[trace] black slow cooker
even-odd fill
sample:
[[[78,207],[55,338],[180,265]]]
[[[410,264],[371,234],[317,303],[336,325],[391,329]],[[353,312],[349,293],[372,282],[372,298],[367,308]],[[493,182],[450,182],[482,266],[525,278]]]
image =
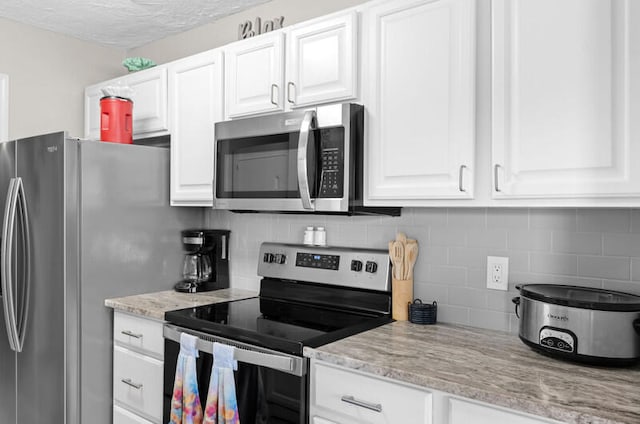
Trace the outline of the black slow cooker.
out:
[[[526,344],[535,350],[555,357],[594,364],[605,365],[630,365],[640,360],[640,296],[611,290],[564,285],[540,284],[519,285],[520,295],[512,300],[516,305],[516,314],[520,320],[519,329],[519,337]]]

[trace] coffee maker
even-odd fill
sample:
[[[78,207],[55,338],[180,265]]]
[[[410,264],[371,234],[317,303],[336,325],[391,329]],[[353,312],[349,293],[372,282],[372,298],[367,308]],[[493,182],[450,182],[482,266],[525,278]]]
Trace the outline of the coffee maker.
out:
[[[183,264],[182,280],[174,285],[175,291],[193,293],[215,290],[229,287],[229,242],[230,230],[192,229],[181,231],[183,246],[185,253]]]

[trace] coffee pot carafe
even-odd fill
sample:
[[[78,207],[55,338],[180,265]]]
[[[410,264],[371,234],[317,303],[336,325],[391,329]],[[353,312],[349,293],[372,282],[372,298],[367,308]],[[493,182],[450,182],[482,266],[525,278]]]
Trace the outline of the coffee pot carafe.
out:
[[[204,230],[194,229],[181,231],[182,239],[185,252],[182,273],[182,280],[175,285],[175,290],[182,292],[197,292],[214,290],[229,287],[228,262],[228,245],[230,230]]]

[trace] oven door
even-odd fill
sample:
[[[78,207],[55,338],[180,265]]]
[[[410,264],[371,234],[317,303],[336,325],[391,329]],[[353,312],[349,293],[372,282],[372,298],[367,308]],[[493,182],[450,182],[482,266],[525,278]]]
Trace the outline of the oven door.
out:
[[[222,122],[216,125],[215,155],[214,208],[221,209],[258,211],[347,212],[349,207],[348,173],[349,169],[349,146],[350,104],[339,104],[303,111],[298,111],[274,115]]]
[[[213,360],[212,351],[214,341],[236,347],[235,356],[238,362],[238,369],[234,372],[240,422],[244,424],[292,424],[307,423],[308,387],[308,359],[246,344],[165,323],[164,330],[165,345],[164,358],[164,383],[163,422],[169,422],[169,418],[176,366],[180,347],[180,333],[184,332],[199,337],[197,345],[200,356],[196,359],[198,387],[203,410],[205,406]]]

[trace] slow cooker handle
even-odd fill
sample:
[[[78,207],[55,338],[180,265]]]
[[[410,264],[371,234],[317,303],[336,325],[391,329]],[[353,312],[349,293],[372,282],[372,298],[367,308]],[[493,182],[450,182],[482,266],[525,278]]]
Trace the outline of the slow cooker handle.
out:
[[[518,296],[513,298],[512,297],[512,301],[515,305],[515,313],[518,319],[519,317],[520,319],[518,312],[518,307],[520,304],[520,297]],[[638,327],[636,327],[636,330],[638,330]],[[640,321],[639,319],[638,321]]]
[[[634,328],[639,335],[640,335],[640,318],[633,320],[633,324]]]

